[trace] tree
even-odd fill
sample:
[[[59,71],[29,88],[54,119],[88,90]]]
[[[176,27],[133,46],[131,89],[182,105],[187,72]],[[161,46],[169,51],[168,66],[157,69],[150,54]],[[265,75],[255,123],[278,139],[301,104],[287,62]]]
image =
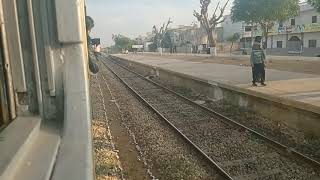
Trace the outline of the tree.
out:
[[[231,18],[233,22],[246,22],[244,23],[253,25],[253,22],[259,21],[252,15],[257,13],[253,7],[256,6],[254,1],[248,0],[235,0],[233,3],[233,5],[231,11]]]
[[[265,38],[265,48],[267,48],[268,34],[270,30],[275,24],[275,22],[282,22],[286,20],[290,17],[293,17],[297,15],[299,11],[299,0],[235,0],[231,12],[231,19],[235,22],[240,22],[242,21],[248,24],[258,24],[262,30]]]
[[[197,19],[200,23],[202,28],[204,28],[207,34],[210,48],[211,47],[216,47],[216,40],[213,33],[214,33],[216,28],[218,24],[222,23],[225,20],[223,16],[224,12],[229,1],[229,0],[225,3],[223,7],[220,7],[220,1],[217,5],[210,19],[208,13],[208,8],[211,2],[211,0],[200,0],[200,5],[201,10],[200,13],[194,10],[194,12],[193,14]],[[220,12],[218,14],[217,12],[219,8]]]
[[[169,18],[170,19],[166,22],[168,23],[163,23],[163,25],[159,30],[156,26],[155,24],[153,27],[153,31],[152,31],[154,35],[153,41],[157,49],[158,48],[162,48],[162,42],[170,24],[174,22]]]
[[[240,34],[239,33],[235,33],[226,40],[232,43],[230,49],[230,55],[231,55],[234,43],[235,42],[239,40],[240,38]]]
[[[115,49],[118,50],[128,50],[132,49],[132,45],[134,44],[134,41],[127,37],[119,34],[117,35],[112,35],[112,38],[115,43]]]
[[[163,38],[161,47],[166,48],[170,48],[171,49],[173,45],[172,46],[172,42],[171,37],[169,32],[166,32]]]
[[[308,4],[309,3],[316,8],[319,13],[320,11],[320,0],[308,0]]]
[[[155,43],[152,43],[151,45],[150,43],[148,47],[151,52],[156,52],[157,50],[157,48]]]

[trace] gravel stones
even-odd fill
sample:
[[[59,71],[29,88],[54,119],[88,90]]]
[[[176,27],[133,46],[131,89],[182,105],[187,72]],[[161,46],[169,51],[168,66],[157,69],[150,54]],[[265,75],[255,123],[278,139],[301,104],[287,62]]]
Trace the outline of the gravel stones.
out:
[[[273,179],[311,179],[320,176],[308,165],[282,155],[275,148],[271,147],[268,143],[253,136],[249,133],[235,127],[223,123],[221,119],[182,99],[178,98],[174,95],[165,91],[159,92],[156,94],[149,94],[144,90],[155,87],[146,81],[141,81],[134,78],[124,80],[135,89],[139,91],[144,97],[162,113],[179,129],[191,140],[214,159],[217,162],[223,164],[234,161],[239,162],[236,166],[229,166],[225,167],[228,173],[234,177],[241,178],[248,178],[253,177]],[[113,66],[114,70],[124,75],[126,70]],[[249,159],[251,161],[245,161]],[[274,156],[269,156],[271,154]]]
[[[172,87],[171,88],[187,97],[196,101],[206,101],[205,106],[230,118],[252,129],[285,145],[291,147],[296,150],[320,162],[320,139],[313,137],[309,137],[302,132],[295,129],[289,127],[285,123],[264,117],[264,116],[255,112],[242,108],[235,106],[223,101],[218,101],[212,100],[206,97],[184,90],[180,87]]]
[[[95,157],[95,164],[96,178],[97,180],[118,179],[122,179],[122,170],[118,155],[116,150],[115,150],[107,119],[104,108],[104,103],[102,99],[100,91],[100,87],[96,77],[92,75],[90,85],[91,104],[92,110],[92,130],[93,142]]]
[[[110,84],[111,90],[120,108],[123,118],[123,125],[127,127],[137,144],[137,148],[141,153],[140,160],[145,162],[145,164],[155,177],[161,179],[219,179],[215,172],[212,172],[212,168],[207,165],[179,136],[160,119],[135,98],[106,68],[100,68],[102,69],[101,73],[106,77],[106,81]]]

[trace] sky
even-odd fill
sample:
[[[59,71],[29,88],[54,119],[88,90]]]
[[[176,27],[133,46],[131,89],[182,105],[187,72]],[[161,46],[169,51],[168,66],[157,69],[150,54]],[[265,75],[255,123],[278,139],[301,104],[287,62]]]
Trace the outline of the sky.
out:
[[[92,32],[91,36],[96,38],[100,37],[104,47],[109,46],[113,44],[112,38],[112,34],[121,34],[131,38],[134,38],[152,31],[152,27],[155,25],[160,26],[170,18],[171,18],[174,23],[169,26],[176,27],[179,25],[190,25],[194,22],[198,22],[193,15],[193,10],[200,11],[200,0],[87,0],[87,14],[93,18],[95,22],[95,26]],[[218,0],[212,0],[212,3],[209,9],[213,11]],[[230,13],[230,9],[232,5],[232,0],[231,0],[226,10],[225,15]],[[222,5],[227,0],[221,0]]]

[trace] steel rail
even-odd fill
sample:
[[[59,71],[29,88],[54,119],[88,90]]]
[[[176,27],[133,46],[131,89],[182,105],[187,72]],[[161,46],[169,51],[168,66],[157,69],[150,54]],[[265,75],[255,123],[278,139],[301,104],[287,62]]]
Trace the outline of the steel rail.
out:
[[[117,65],[136,75],[161,88],[169,92],[174,94],[179,97],[197,106],[210,113],[212,113],[216,115],[221,118],[220,120],[225,123],[231,125],[235,125],[251,133],[256,136],[261,138],[267,141],[273,145],[278,147],[279,148],[285,153],[290,153],[300,159],[308,163],[310,163],[318,168],[320,168],[320,162],[317,161],[299,152],[292,148],[282,144],[260,133],[233,120],[209,108],[202,105],[196,103],[190,99],[174,91],[167,88],[160,84],[149,79],[138,73],[133,71],[122,65],[116,62],[113,62]],[[113,57],[110,58],[113,59]]]
[[[128,89],[141,101],[151,110],[158,116],[163,120],[175,131],[190,145],[197,151],[201,154],[203,158],[209,162],[220,174],[220,175],[229,180],[233,180],[233,178],[211,158],[195,144],[185,135],[173,124],[162,114],[149,103],[148,103],[146,99],[145,99],[135,90],[131,87],[113,70],[108,66],[105,62],[101,61],[107,69],[111,71],[126,87]],[[139,75],[135,73],[133,73],[139,76],[136,77],[140,77]]]

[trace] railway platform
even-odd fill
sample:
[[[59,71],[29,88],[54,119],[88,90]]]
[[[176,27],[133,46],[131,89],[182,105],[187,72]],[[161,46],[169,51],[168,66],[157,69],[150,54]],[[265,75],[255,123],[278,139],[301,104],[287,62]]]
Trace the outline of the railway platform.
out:
[[[266,70],[268,87],[251,87],[251,68],[242,66],[220,64],[210,63],[206,61],[186,61],[180,58],[175,59],[173,58],[168,59],[160,56],[154,56],[132,55],[128,55],[115,55],[118,57],[132,61],[148,65],[165,69],[199,78],[214,82],[219,82],[262,93],[271,96],[280,97],[309,104],[320,107],[320,75],[307,74],[269,69]]]

